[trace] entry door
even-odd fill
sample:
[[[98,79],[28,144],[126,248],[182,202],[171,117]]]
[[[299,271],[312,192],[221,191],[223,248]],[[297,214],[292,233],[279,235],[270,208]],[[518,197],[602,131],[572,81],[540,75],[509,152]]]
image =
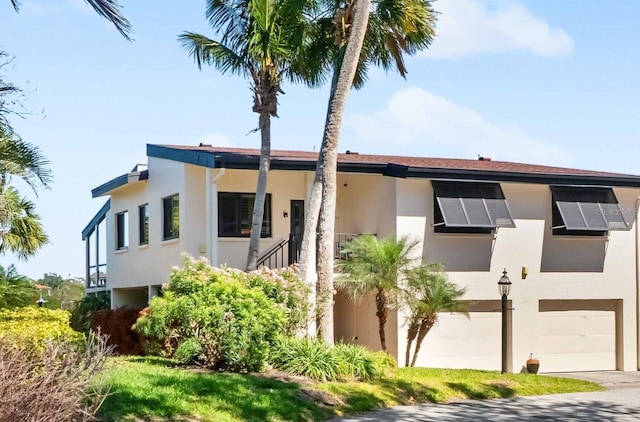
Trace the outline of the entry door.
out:
[[[291,200],[290,217],[290,228],[289,251],[289,264],[298,263],[299,258],[304,228],[304,200]]]

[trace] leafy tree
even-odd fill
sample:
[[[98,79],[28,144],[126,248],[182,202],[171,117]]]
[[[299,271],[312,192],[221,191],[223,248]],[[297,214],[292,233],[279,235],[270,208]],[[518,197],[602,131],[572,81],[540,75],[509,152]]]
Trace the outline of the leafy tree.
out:
[[[327,66],[333,70],[332,84],[322,144],[318,160],[314,182],[307,208],[301,256],[302,277],[306,279],[309,272],[308,261],[310,246],[316,244],[315,235],[319,218],[318,266],[318,286],[319,334],[328,341],[333,342],[333,249],[335,222],[337,151],[343,113],[351,86],[358,88],[365,84],[368,67],[372,65],[380,66],[386,70],[394,68],[405,78],[407,71],[404,62],[404,54],[412,55],[428,47],[434,36],[435,15],[430,0],[376,0],[372,9],[370,0],[343,2],[324,2],[331,14],[318,20],[320,39],[316,44],[315,54],[309,54],[322,66]],[[330,46],[322,43],[333,42]],[[316,60],[323,57],[327,60]]]
[[[52,288],[57,288],[61,286],[66,280],[60,275],[55,273],[44,273],[43,277],[35,282],[39,284],[48,286]]]
[[[11,265],[6,269],[0,265],[0,308],[11,308],[27,306],[32,304],[37,296],[37,292],[33,285],[27,277],[18,273],[14,265]]]
[[[194,59],[199,67],[204,63],[215,66],[221,73],[237,74],[249,78],[253,97],[253,111],[259,115],[258,126],[261,136],[261,152],[248,255],[246,269],[251,270],[255,269],[258,257],[260,235],[261,235],[266,193],[267,175],[270,165],[271,141],[271,118],[277,116],[278,95],[282,93],[281,84],[284,79],[299,81],[305,78],[305,74],[297,72],[296,68],[301,62],[301,56],[306,27],[304,12],[307,8],[307,0],[207,0],[206,16],[213,29],[220,34],[220,41],[215,41],[203,35],[191,32],[185,32],[179,36],[179,41]]]
[[[117,30],[129,41],[132,30],[130,23],[121,13],[121,7],[116,0],[85,0],[85,2],[91,6],[98,14],[113,23]],[[17,0],[10,0],[16,12],[19,11],[20,2]]]
[[[342,252],[348,257],[343,261],[339,261],[336,265],[336,269],[343,275],[336,281],[338,288],[343,289],[353,300],[360,301],[371,292],[375,292],[376,313],[379,323],[379,333],[382,350],[387,351],[386,342],[385,327],[389,310],[394,308],[398,304],[399,282],[399,277],[409,269],[412,261],[411,254],[418,243],[405,237],[398,240],[392,237],[379,239],[371,235],[362,235],[347,243]]]
[[[439,313],[446,312],[459,312],[468,316],[466,303],[460,300],[465,293],[466,289],[460,287],[448,280],[442,264],[432,264],[430,265],[423,265],[412,270],[407,273],[404,295],[404,300],[410,311],[407,321],[408,325],[407,342],[405,357],[405,366],[409,366],[409,360],[412,343],[416,340],[415,348],[410,367],[415,366],[421,345],[425,337],[437,322]]]

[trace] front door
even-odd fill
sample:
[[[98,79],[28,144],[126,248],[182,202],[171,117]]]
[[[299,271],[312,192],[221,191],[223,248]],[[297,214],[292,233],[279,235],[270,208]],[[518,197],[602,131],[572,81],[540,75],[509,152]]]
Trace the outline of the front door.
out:
[[[304,200],[291,200],[290,217],[290,228],[289,251],[289,264],[298,263],[300,252],[304,227]]]

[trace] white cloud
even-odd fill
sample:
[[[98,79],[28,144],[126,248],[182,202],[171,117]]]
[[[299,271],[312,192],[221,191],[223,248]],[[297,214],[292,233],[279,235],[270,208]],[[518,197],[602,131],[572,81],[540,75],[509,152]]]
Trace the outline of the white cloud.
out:
[[[440,0],[433,4],[439,13],[436,31],[437,37],[432,46],[424,53],[427,57],[440,58],[449,58],[487,53],[501,53],[511,51],[524,51],[543,56],[560,56],[570,54],[573,49],[573,40],[564,30],[550,27],[548,23],[532,14],[522,3],[511,0]]]
[[[391,147],[396,155],[433,156],[435,151],[442,156],[461,158],[474,158],[480,155],[491,157],[496,160],[555,165],[571,165],[572,157],[559,146],[531,137],[515,126],[511,126],[492,123],[476,112],[420,88],[414,87],[397,91],[388,102],[385,108],[369,115],[357,114],[348,118],[347,126],[356,132],[357,144],[365,145],[368,150],[383,150],[387,153]]]

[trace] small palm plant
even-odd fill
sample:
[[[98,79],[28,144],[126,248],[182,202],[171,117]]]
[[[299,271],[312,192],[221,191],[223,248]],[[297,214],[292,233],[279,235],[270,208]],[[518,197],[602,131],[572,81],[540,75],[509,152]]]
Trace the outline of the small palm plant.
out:
[[[438,321],[438,314],[444,312],[459,312],[465,314],[468,318],[467,303],[460,300],[467,290],[460,288],[454,283],[448,280],[442,264],[430,264],[420,266],[408,272],[403,292],[403,298],[409,309],[410,313],[407,319],[408,324],[407,341],[405,356],[405,366],[409,366],[409,362],[411,347],[414,340],[416,341],[415,348],[410,366],[415,366],[422,342],[429,332]]]
[[[345,291],[349,297],[356,301],[360,301],[371,292],[375,292],[376,313],[379,323],[379,333],[382,350],[387,351],[385,329],[389,311],[395,308],[398,302],[399,284],[399,279],[410,267],[413,260],[411,256],[417,242],[404,237],[398,240],[392,237],[379,239],[372,235],[363,235],[355,238],[346,245],[342,251],[349,259],[336,262],[336,270],[343,275],[336,281],[337,287]]]

